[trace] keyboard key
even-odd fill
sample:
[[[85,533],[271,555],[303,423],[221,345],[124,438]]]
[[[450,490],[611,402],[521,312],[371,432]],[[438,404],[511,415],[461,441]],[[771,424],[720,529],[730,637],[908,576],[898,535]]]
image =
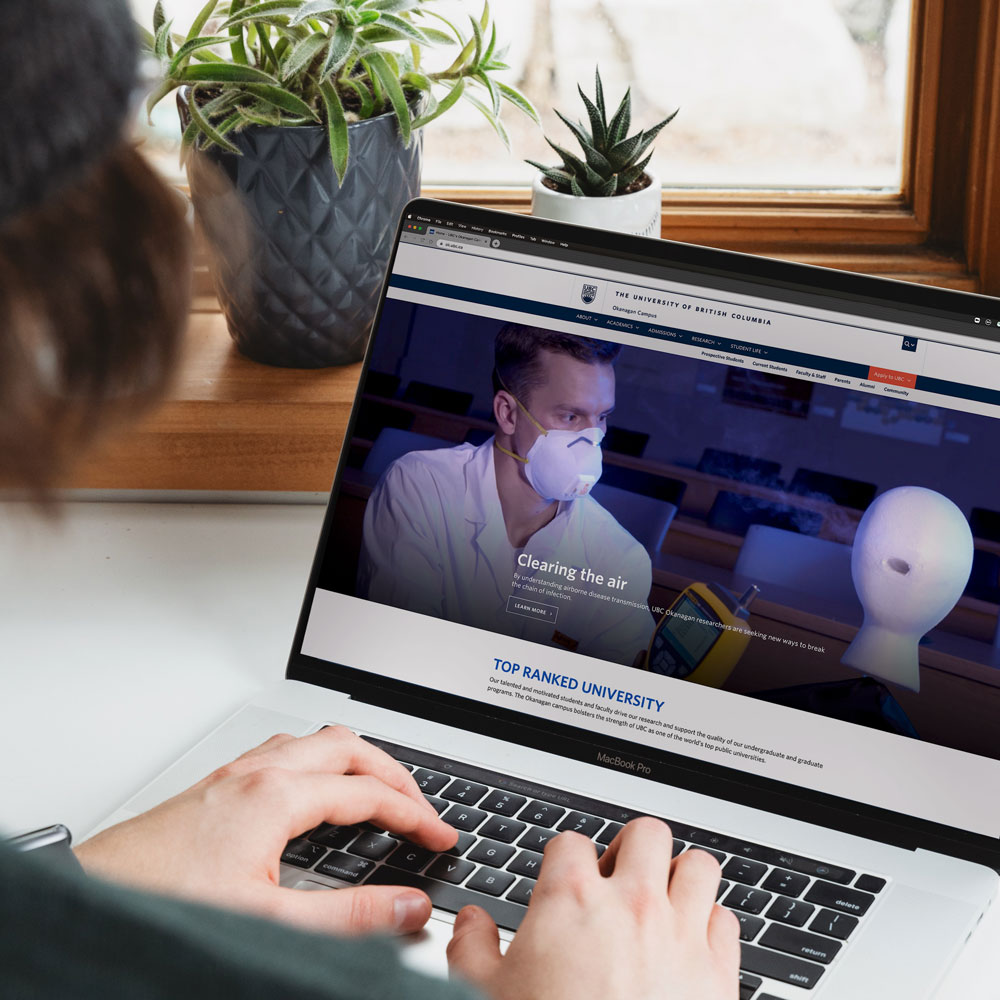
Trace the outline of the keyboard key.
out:
[[[398,760],[396,761],[408,771],[412,773],[415,769],[415,766],[409,763],[402,761]]]
[[[619,823],[608,823],[596,838],[598,843],[606,845],[610,844],[618,833],[623,829],[623,825]]]
[[[809,878],[804,875],[781,869],[775,869],[768,876],[762,884],[762,888],[791,897],[799,897],[809,883]]]
[[[493,790],[478,804],[482,808],[497,815],[512,816],[526,804],[527,800],[525,796],[519,795],[498,790]]]
[[[742,885],[735,885],[723,901],[722,905],[754,914],[758,914],[765,908],[772,898],[771,894],[759,889],[752,888]]]
[[[740,924],[740,940],[745,941],[752,941],[765,925],[763,918],[745,913],[737,913],[736,915]]]
[[[864,874],[859,876],[854,884],[857,889],[867,892],[874,893],[879,893],[886,884],[886,879],[870,875]]]
[[[459,884],[473,872],[476,866],[468,861],[448,856],[441,856],[431,864],[426,873],[428,877],[454,884]]]
[[[418,872],[425,868],[437,854],[424,848],[411,844],[403,844],[388,858],[387,864],[400,869],[413,872]]]
[[[765,915],[771,919],[800,928],[805,924],[815,911],[815,907],[808,903],[788,897],[779,895]]]
[[[308,839],[313,842],[323,846],[340,850],[344,848],[355,839],[360,829],[355,826],[334,826],[323,823],[310,833]]]
[[[466,887],[493,896],[501,896],[515,882],[515,876],[511,873],[488,868],[481,868],[466,882]]]
[[[432,796],[436,796],[452,780],[449,776],[424,768],[419,768],[413,773],[413,777],[418,786],[425,795]]]
[[[459,830],[458,836],[458,840],[455,846],[444,853],[450,856],[462,856],[475,843],[477,838],[473,834]]]
[[[558,831],[573,831],[590,838],[597,834],[605,824],[605,820],[579,812],[573,811],[568,814],[558,826]]]
[[[730,880],[748,885],[756,885],[763,877],[767,871],[767,866],[762,863],[737,857],[733,857],[723,868],[723,875]]]
[[[398,841],[388,837],[366,832],[361,834],[348,848],[348,853],[378,861],[386,858],[398,845]]]
[[[450,803],[440,798],[429,795],[424,795],[425,799],[430,803],[439,815],[440,815],[450,807]]]
[[[289,842],[281,856],[281,862],[305,869],[312,868],[327,852],[327,848],[303,839],[298,839]]]
[[[341,880],[353,884],[360,883],[375,867],[375,861],[334,851],[331,851],[329,855],[314,869],[316,873]]]
[[[858,918],[824,908],[817,915],[810,925],[809,929],[845,941],[858,924]]]
[[[762,985],[762,980],[758,977],[742,971],[739,974],[739,1000],[751,1000],[755,992]]]
[[[488,814],[478,809],[456,804],[451,807],[442,817],[443,821],[461,831],[472,831],[481,824]]]
[[[505,899],[528,906],[535,884],[535,880],[530,878],[522,878],[507,895]]]
[[[480,841],[468,855],[468,860],[497,868],[503,867],[515,853],[515,847],[495,841],[485,839]]]
[[[730,887],[731,883],[723,879],[720,882],[716,897],[717,902]]]
[[[441,793],[441,797],[449,801],[461,803],[469,806],[476,805],[488,792],[487,786],[479,783],[467,781],[463,779],[456,779]]]
[[[771,978],[778,982],[787,983],[808,989],[813,988],[825,970],[823,966],[808,962],[751,944],[741,943],[741,957],[740,968],[755,974]]]
[[[786,953],[825,964],[829,964],[841,948],[841,943],[826,937],[778,924],[771,924],[762,936],[759,943]]]
[[[546,844],[557,835],[557,831],[538,827],[532,827],[518,840],[518,846],[530,850],[539,852],[543,850]]]
[[[526,825],[520,821],[502,816],[492,816],[479,832],[481,836],[506,843],[511,843],[526,830]]]
[[[465,886],[458,886],[422,875],[379,865],[364,882],[368,885],[391,885],[417,888],[425,892],[430,898],[433,906],[454,913],[473,901],[486,910],[500,927],[510,930],[517,929],[526,912],[524,906],[483,894],[472,896]]]
[[[870,894],[831,883],[817,880],[813,883],[805,897],[807,901],[816,903],[821,906],[860,916],[866,912],[876,897]]]
[[[529,803],[521,812],[517,818],[541,827],[552,828],[565,815],[566,810],[558,806],[535,800]]]
[[[677,839],[673,839],[672,846],[672,857],[677,857],[681,853],[687,845],[682,841]]]
[[[507,870],[516,874],[528,877],[532,879],[536,879],[540,871],[543,858],[543,855],[528,851],[521,851],[508,866]]]

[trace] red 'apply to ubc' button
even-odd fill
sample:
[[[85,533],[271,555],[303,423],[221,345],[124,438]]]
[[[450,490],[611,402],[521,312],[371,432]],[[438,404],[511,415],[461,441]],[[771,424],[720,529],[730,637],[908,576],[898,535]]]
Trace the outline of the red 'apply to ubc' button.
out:
[[[875,367],[869,367],[869,380],[909,388],[915,388],[916,376],[915,374],[888,369]]]

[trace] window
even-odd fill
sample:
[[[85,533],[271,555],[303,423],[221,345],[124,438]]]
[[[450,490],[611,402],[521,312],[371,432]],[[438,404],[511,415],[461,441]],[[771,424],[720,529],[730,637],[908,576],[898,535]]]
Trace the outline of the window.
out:
[[[738,0],[572,0],[506,0],[493,6],[501,37],[510,40],[511,78],[538,106],[546,135],[572,149],[575,144],[553,107],[576,119],[585,115],[576,84],[593,98],[595,65],[600,65],[609,104],[615,104],[630,85],[636,126],[651,125],[680,107],[680,113],[658,139],[652,165],[668,187],[795,188],[901,190],[911,9],[906,0],[764,0],[751,4]],[[427,184],[528,185],[535,171],[523,161],[558,162],[536,125],[514,113],[505,116],[514,147],[509,157],[475,108],[459,106],[426,131],[424,176]],[[457,17],[475,4],[452,2]]]
[[[651,122],[679,106],[680,114],[659,139],[653,164],[665,182],[663,236],[1000,294],[1000,0],[948,0],[921,0],[759,0],[616,0],[494,0],[494,13],[511,46],[512,81],[522,83],[542,112],[545,129],[558,141],[572,143],[552,107],[579,118],[578,80],[591,92],[593,66],[600,62],[609,101],[618,99],[627,83],[634,83],[636,122]],[[511,109],[504,112],[515,145],[510,156],[473,107],[455,107],[425,135],[425,194],[529,212],[532,169],[522,160],[556,161],[536,127]],[[146,147],[172,177],[183,179],[176,165],[177,122],[171,102],[163,101]],[[167,0],[168,12],[181,25],[189,22],[202,0]],[[148,24],[154,0],[132,0],[139,19]],[[459,12],[479,11],[479,0],[448,0]]]

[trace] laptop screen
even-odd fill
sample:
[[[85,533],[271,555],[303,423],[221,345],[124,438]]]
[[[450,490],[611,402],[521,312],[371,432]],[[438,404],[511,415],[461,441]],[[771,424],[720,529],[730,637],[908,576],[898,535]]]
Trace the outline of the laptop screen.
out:
[[[1000,798],[967,791],[1000,785],[1000,475],[1000,342],[990,336],[1000,316],[988,298],[938,295],[878,281],[832,282],[815,268],[755,268],[751,258],[659,244],[656,256],[594,249],[584,231],[490,217],[420,201],[405,217],[342,461],[301,644],[301,654],[487,704],[992,837],[1000,836]]]

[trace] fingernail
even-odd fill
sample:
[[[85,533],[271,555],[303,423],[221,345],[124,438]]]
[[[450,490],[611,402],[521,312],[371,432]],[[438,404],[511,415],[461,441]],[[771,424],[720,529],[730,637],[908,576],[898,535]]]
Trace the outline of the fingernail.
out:
[[[394,901],[394,918],[396,929],[402,932],[414,931],[423,926],[429,915],[429,907],[427,897],[418,893],[406,893],[396,897]]]

